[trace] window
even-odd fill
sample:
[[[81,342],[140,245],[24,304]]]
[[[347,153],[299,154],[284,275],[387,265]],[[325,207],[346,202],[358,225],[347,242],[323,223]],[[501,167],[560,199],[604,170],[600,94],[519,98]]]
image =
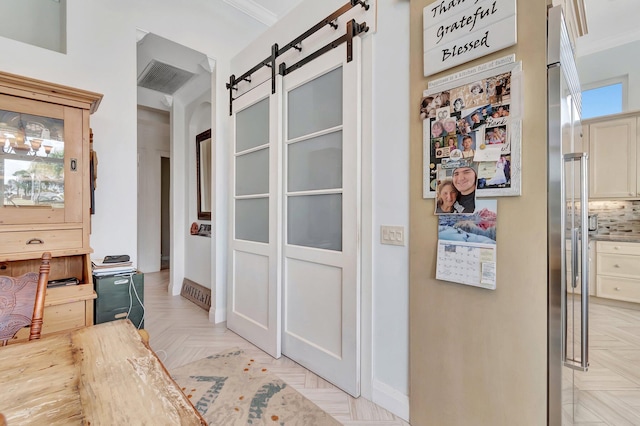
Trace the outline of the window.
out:
[[[61,53],[66,53],[66,0],[15,0],[2,2],[2,12],[0,16],[0,36]]]
[[[621,82],[582,91],[582,119],[586,119],[606,115],[619,113],[623,111],[623,85]]]

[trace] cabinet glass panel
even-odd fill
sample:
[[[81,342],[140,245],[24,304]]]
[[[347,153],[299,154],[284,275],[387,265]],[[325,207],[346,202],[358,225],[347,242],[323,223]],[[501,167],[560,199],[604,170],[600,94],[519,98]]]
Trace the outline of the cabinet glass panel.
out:
[[[64,120],[4,110],[0,110],[0,145],[2,149],[0,156],[0,193],[4,207],[36,208],[41,207],[64,208]]]
[[[300,191],[330,189],[338,189],[342,187],[342,130],[291,144],[288,147],[288,191]]]
[[[292,139],[318,131],[342,125],[342,68],[337,68],[304,84],[288,93],[288,115],[287,119],[288,127],[288,139]]]
[[[324,194],[320,195],[292,196],[288,197],[288,244],[338,251],[342,251],[342,194]]]

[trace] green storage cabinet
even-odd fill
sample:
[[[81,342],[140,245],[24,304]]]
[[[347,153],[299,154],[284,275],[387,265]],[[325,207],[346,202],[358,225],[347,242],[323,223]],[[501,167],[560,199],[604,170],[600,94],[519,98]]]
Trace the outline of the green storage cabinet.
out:
[[[109,276],[103,277],[93,276],[96,294],[94,314],[94,323],[98,324],[119,319],[129,318],[132,323],[138,328],[144,328],[144,274],[140,273],[136,273],[130,276],[129,275]]]

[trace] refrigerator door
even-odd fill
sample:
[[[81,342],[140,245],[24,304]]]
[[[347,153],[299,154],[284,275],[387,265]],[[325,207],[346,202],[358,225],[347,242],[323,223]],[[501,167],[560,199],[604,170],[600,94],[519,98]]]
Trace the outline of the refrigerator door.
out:
[[[573,424],[579,404],[579,394],[576,384],[576,369],[585,370],[588,364],[588,274],[585,270],[588,266],[588,186],[587,155],[582,152],[580,116],[581,100],[580,87],[572,51],[561,10],[557,7],[549,9],[548,22],[548,256],[548,425]]]

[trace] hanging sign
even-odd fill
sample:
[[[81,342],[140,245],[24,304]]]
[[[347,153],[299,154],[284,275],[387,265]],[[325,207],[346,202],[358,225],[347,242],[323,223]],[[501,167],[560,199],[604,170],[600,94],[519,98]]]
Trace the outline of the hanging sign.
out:
[[[516,44],[516,0],[441,0],[432,3],[423,9],[424,47],[424,75],[428,76]]]

